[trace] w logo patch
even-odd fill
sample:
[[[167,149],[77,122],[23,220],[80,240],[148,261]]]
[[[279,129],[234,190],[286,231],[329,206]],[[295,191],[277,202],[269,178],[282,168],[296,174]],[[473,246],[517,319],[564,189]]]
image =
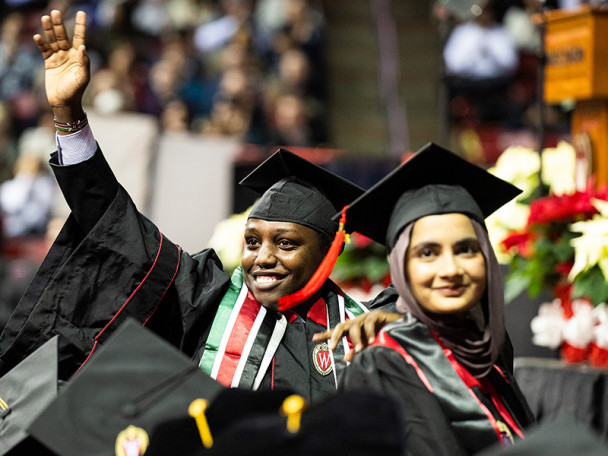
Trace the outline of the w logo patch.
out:
[[[313,350],[312,356],[315,367],[319,373],[325,376],[332,372],[333,368],[331,358],[331,354],[327,343],[323,343],[315,346]]]

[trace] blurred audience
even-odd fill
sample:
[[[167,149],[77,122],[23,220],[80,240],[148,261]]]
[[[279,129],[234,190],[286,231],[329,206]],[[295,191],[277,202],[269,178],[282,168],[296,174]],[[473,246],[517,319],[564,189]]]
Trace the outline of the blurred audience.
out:
[[[43,63],[31,37],[39,31],[39,17],[53,9],[60,9],[69,23],[79,9],[87,12],[88,53],[91,59],[92,79],[84,98],[86,108],[108,116],[120,112],[138,112],[156,116],[161,131],[234,137],[244,142],[273,148],[279,145],[313,147],[326,141],[326,129],[319,121],[324,102],[322,51],[324,23],[320,0],[51,0],[14,0],[4,3],[0,26],[0,235],[0,288],[15,291],[0,294],[0,328],[43,255],[48,242],[45,236],[57,234],[51,223],[56,184],[48,172],[48,156],[55,149],[54,128],[43,90]]]
[[[108,114],[124,111],[148,113],[159,118],[159,127],[199,133],[235,136],[246,142],[270,146],[284,134],[273,131],[273,125],[266,125],[266,120],[275,118],[276,98],[280,93],[309,98],[303,102],[307,105],[324,103],[322,51],[324,20],[319,0],[108,0],[100,1],[28,1],[13,3],[12,12],[3,19],[0,52],[0,93],[18,133],[37,123],[40,113],[41,62],[30,37],[37,31],[36,19],[51,8],[62,9],[70,19],[78,8],[87,11],[89,42],[88,48],[92,64],[92,81],[84,102],[95,111]],[[325,140],[325,128],[313,135],[299,135],[298,145],[313,146]],[[308,115],[300,118],[312,122],[305,128],[312,129],[316,117]]]
[[[323,15],[319,0],[82,0],[77,2],[66,0],[40,1],[11,1],[1,22],[0,61],[0,183],[7,181],[6,195],[12,195],[25,184],[25,175],[12,176],[16,162],[20,171],[29,157],[18,158],[18,142],[25,131],[52,122],[43,98],[42,63],[31,37],[39,31],[39,16],[55,8],[64,11],[64,16],[72,20],[77,9],[87,11],[88,52],[91,58],[92,80],[85,97],[86,106],[99,113],[140,112],[156,116],[162,130],[232,136],[248,143],[269,146],[282,145],[315,146],[327,140],[318,113],[323,112],[324,97],[322,63]],[[23,199],[22,195],[7,202],[9,208]],[[44,153],[45,158],[54,147],[52,143]]]

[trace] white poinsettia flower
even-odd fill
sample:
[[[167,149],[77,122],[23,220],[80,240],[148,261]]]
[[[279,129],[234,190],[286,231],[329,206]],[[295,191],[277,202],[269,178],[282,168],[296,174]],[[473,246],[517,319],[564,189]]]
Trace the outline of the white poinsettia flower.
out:
[[[575,347],[584,348],[588,346],[592,339],[594,326],[592,311],[593,307],[589,301],[584,299],[577,299],[572,302],[573,316],[565,322],[562,332],[564,341]]]
[[[606,303],[602,303],[597,306],[593,308],[592,312],[595,325],[593,329],[593,342],[598,346],[605,349],[608,349],[608,307]]]
[[[504,227],[502,224],[498,223],[493,224],[488,222],[486,219],[486,225],[488,232],[490,243],[492,247],[498,262],[501,264],[509,264],[513,256],[514,255],[508,252],[504,252],[501,243],[509,234],[510,230]]]
[[[529,206],[519,203],[514,199],[500,208],[492,214],[485,220],[491,244],[496,254],[498,261],[503,264],[509,263],[513,255],[503,252],[500,244],[511,232],[523,230],[526,226],[530,211]]]
[[[597,209],[601,216],[606,217],[608,217],[608,201],[602,200],[597,198],[593,198],[592,197],[591,202],[596,209]]]
[[[542,157],[542,168],[541,177],[543,182],[549,186],[551,193],[559,196],[573,193],[576,189],[575,180],[576,152],[573,146],[564,141],[560,141],[556,148],[547,148],[543,150]]]
[[[499,225],[503,227],[507,230],[521,230],[526,226],[530,211],[529,206],[519,203],[515,200],[512,200],[501,207],[492,214],[486,219],[486,224],[495,225]]]
[[[589,220],[578,222],[570,225],[570,230],[582,235],[571,240],[571,244],[575,252],[575,259],[573,267],[570,272],[569,279],[572,281],[578,274],[591,268],[597,264],[602,271],[605,277],[608,277],[608,216],[608,202],[601,200],[593,199],[592,203],[601,212]]]
[[[531,320],[531,327],[533,334],[532,342],[536,345],[556,349],[563,343],[562,332],[565,322],[563,308],[559,299],[556,299],[551,302],[542,303],[539,307],[538,315]]]
[[[249,213],[251,209],[251,207],[244,212],[239,214],[235,214],[217,224],[208,245],[215,250],[226,270],[232,270],[240,265],[243,249],[244,239],[243,235],[246,222]]]
[[[541,161],[538,152],[532,149],[521,146],[509,146],[498,158],[494,167],[490,168],[488,171],[498,177],[511,183],[521,189],[523,192],[519,199],[523,198],[531,194],[534,189],[538,186],[538,174],[540,170]]]
[[[512,254],[501,252],[500,243],[510,232],[522,230],[526,225],[529,215],[529,205],[519,203],[520,200],[527,197],[537,188],[539,180],[538,175],[540,168],[540,156],[535,150],[521,146],[511,146],[502,153],[497,160],[495,166],[487,170],[496,176],[513,184],[522,190],[522,194],[517,198],[504,205],[486,219],[486,224],[491,242],[499,262],[505,264],[511,262]]]

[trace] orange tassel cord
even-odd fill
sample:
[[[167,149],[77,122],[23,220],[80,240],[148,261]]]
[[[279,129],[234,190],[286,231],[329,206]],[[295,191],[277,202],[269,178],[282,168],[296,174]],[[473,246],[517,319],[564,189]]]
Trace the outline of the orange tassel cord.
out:
[[[330,276],[336,261],[341,251],[346,235],[344,228],[346,221],[346,211],[349,206],[344,206],[341,217],[339,221],[339,228],[329,249],[325,257],[318,268],[309,280],[307,284],[300,290],[296,292],[278,299],[279,309],[280,312],[293,308],[306,301],[316,293]]]

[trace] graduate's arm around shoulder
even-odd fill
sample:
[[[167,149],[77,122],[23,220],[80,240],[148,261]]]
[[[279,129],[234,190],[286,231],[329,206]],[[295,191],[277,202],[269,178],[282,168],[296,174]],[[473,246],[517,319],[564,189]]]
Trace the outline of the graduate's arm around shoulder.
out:
[[[90,230],[109,206],[115,197],[119,187],[118,182],[98,148],[89,125],[82,103],[83,94],[90,80],[90,66],[85,44],[86,24],[86,13],[80,11],[76,14],[72,40],[70,41],[60,10],[52,10],[50,14],[41,16],[42,35],[37,33],[33,38],[44,60],[45,70],[45,86],[47,98],[53,113],[55,126],[57,131],[58,152],[51,159],[52,168],[65,198],[81,228],[86,232]]]
[[[321,341],[329,339],[329,346],[330,350],[335,350],[339,342],[343,336],[347,336],[353,346],[353,350],[350,350],[344,357],[344,361],[348,362],[352,361],[354,355],[360,352],[369,345],[373,343],[378,332],[386,325],[402,318],[402,315],[393,312],[389,312],[379,309],[374,309],[369,312],[364,313],[353,319],[345,320],[329,330],[320,333],[316,333],[313,337],[313,341]]]

